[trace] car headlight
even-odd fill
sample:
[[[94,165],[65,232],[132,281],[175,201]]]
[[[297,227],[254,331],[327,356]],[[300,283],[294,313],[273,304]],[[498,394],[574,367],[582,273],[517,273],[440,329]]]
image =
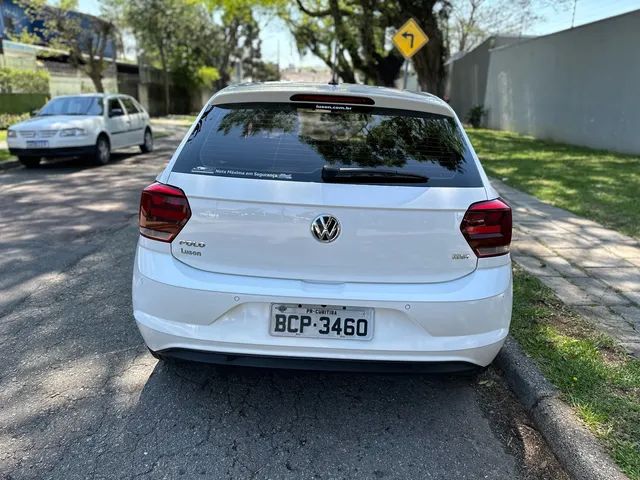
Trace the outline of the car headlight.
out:
[[[16,131],[12,130],[8,130],[7,135],[8,138],[13,138],[17,137],[17,135]]]
[[[68,128],[66,129],[62,129],[60,135],[61,136],[65,137],[72,136],[82,136],[86,135],[86,130],[81,128]]]

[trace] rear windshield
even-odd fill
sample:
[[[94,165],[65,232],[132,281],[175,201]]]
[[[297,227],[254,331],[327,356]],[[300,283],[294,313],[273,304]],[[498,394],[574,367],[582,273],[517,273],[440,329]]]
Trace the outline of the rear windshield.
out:
[[[303,182],[328,182],[340,177],[340,183],[403,184],[410,186],[479,187],[482,183],[473,159],[455,121],[450,117],[434,114],[382,108],[333,105],[260,103],[256,104],[233,104],[210,106],[203,112],[174,165],[173,172],[244,178]],[[343,171],[352,172],[345,176],[334,174]],[[329,179],[326,171],[335,172]]]

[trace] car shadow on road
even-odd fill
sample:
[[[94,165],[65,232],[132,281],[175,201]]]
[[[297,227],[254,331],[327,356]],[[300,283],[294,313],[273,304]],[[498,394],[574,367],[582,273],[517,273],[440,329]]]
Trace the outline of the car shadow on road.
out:
[[[68,173],[71,171],[79,171],[87,169],[98,169],[104,166],[93,164],[90,159],[79,157],[63,157],[59,158],[51,158],[43,159],[37,167],[28,170],[32,172],[42,171],[49,174],[56,173]],[[112,152],[111,157],[108,164],[117,164],[128,159],[143,155],[138,149],[131,148],[124,151]]]
[[[492,435],[482,411],[474,400],[474,378],[454,376],[331,373],[226,367],[177,361],[159,362],[146,382],[129,420],[123,441],[139,445],[139,456],[161,466],[163,474],[169,476],[183,474],[213,478],[312,478],[317,474],[324,478],[422,478],[427,470],[435,478],[514,478],[515,464]],[[468,477],[466,471],[471,465],[475,474]]]
[[[126,226],[136,217],[141,190],[152,181],[162,169],[175,149],[175,144],[162,139],[152,154],[139,154],[135,150],[114,154],[113,164],[95,168],[78,159],[62,159],[50,163],[46,162],[36,169],[14,168],[0,172],[0,186],[6,206],[0,224],[0,291],[0,313],[4,312],[51,278],[58,276],[80,259],[109,239],[106,233]]]

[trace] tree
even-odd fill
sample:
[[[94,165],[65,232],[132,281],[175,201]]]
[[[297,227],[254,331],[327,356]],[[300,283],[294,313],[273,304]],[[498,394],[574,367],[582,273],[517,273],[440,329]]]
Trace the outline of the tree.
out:
[[[223,88],[230,82],[233,72],[234,66],[245,58],[250,58],[257,49],[254,44],[259,41],[259,28],[248,2],[223,2],[213,1],[208,3],[209,10],[212,18],[220,13],[221,23],[219,30],[220,42],[215,57],[216,63],[219,67],[221,74],[218,84],[218,88]]]
[[[216,36],[207,12],[200,3],[190,0],[138,0],[130,2],[123,0],[112,0],[122,11],[121,15],[126,25],[132,29],[139,48],[139,54],[147,61],[158,64],[162,72],[162,78],[165,114],[170,112],[170,88],[172,75],[178,83],[191,85],[203,80],[208,81],[219,75],[211,69],[204,71],[201,67],[213,67],[207,60],[210,50],[216,48]]]
[[[77,6],[77,0],[59,0],[51,5],[44,0],[17,0],[18,4],[23,7],[29,19],[34,23],[43,25],[37,29],[36,35],[28,35],[25,30],[13,34],[22,40],[26,40],[32,43],[46,43],[50,48],[66,51],[72,64],[86,73],[91,79],[98,93],[104,91],[102,80],[105,70],[109,67],[105,55],[110,45],[115,55],[115,43],[116,37],[114,24],[94,16],[78,14],[75,10]]]
[[[186,4],[181,0],[139,0],[134,2],[126,3],[124,18],[133,31],[138,43],[139,52],[146,60],[152,60],[157,56],[162,72],[162,78],[164,97],[164,110],[167,115],[170,109],[170,71],[169,66],[170,58],[178,46],[177,38],[180,33],[179,28],[184,27],[182,20],[182,9]]]
[[[444,64],[449,55],[449,50],[445,35],[446,28],[451,10],[451,5],[449,1],[437,0],[399,0],[398,8],[394,21],[394,25],[399,26],[409,16],[415,18],[429,38],[429,42],[412,59],[421,90],[433,93],[439,96],[444,94],[446,78],[446,70]]]
[[[202,0],[210,15],[212,24],[217,28],[217,36],[216,47],[209,50],[209,61],[217,67],[220,73],[220,77],[217,83],[218,88],[223,88],[230,82],[235,65],[241,64],[245,71],[252,80],[258,81],[279,79],[279,73],[273,65],[262,62],[261,55],[260,27],[257,18],[258,14],[263,17],[287,4],[284,0]]]
[[[569,4],[569,0],[451,0],[451,13],[448,26],[448,42],[452,52],[467,52],[474,48],[492,34],[511,35],[522,35],[531,24],[544,18],[541,13],[551,7],[556,10],[562,10]]]
[[[253,59],[251,67],[251,77],[252,81],[260,82],[265,81],[275,81],[280,80],[280,72],[277,64],[270,62],[266,62],[259,59]]]
[[[453,52],[466,52],[474,47],[484,38],[485,32],[480,25],[486,22],[482,6],[486,4],[486,0],[454,0],[448,32],[450,36],[449,41],[453,43],[450,46]]]
[[[284,12],[283,17],[289,26],[300,50],[309,51],[321,59],[346,82],[355,83],[359,78],[365,83],[393,86],[401,71],[404,59],[390,44],[389,38],[407,19],[413,17],[421,26],[430,38],[429,44],[414,57],[414,64],[421,88],[439,94],[443,92],[445,75],[444,62],[447,56],[447,50],[442,29],[448,18],[449,10],[449,1],[435,0],[402,0],[391,2],[380,0],[296,0],[296,7]]]
[[[296,0],[297,10],[288,13],[285,18],[301,51],[309,51],[321,59],[345,81],[351,83],[356,83],[356,76],[361,76],[364,82],[392,86],[402,67],[403,59],[394,49],[387,48],[387,30],[391,25],[392,21],[389,14],[396,8],[387,6],[384,1],[372,0],[357,1],[351,0],[318,0],[314,1]]]

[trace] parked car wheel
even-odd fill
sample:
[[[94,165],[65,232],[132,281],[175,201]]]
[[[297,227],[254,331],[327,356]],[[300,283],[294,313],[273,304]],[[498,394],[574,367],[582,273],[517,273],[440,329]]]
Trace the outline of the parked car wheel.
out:
[[[144,143],[140,145],[140,149],[142,153],[148,153],[153,151],[154,145],[153,140],[153,136],[151,131],[148,127],[145,131],[144,138]]]
[[[108,163],[110,159],[111,153],[110,148],[110,144],[109,140],[106,135],[102,134],[97,139],[95,151],[93,155],[92,162],[96,165],[104,165]]]
[[[35,168],[39,165],[41,161],[41,157],[18,157],[19,162],[27,168]]]

